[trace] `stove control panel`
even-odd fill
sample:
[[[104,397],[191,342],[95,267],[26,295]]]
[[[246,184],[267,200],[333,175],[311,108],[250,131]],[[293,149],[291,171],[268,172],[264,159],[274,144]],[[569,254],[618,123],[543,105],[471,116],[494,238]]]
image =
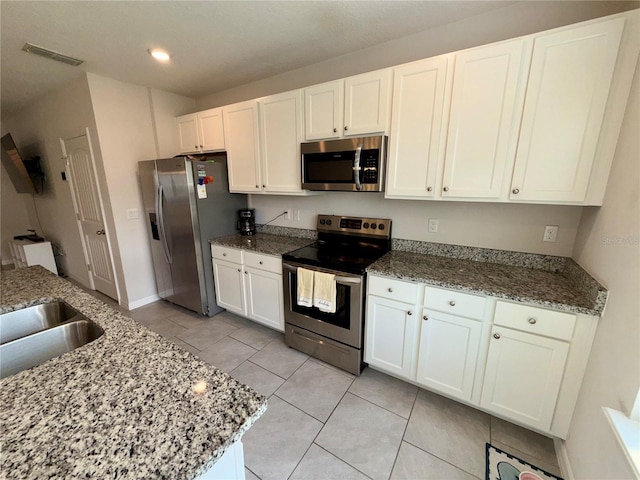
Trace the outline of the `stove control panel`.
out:
[[[383,219],[359,217],[353,217],[329,215],[318,215],[317,228],[318,232],[326,232],[347,234],[372,235],[379,237],[383,237],[390,238],[391,234],[391,219]]]

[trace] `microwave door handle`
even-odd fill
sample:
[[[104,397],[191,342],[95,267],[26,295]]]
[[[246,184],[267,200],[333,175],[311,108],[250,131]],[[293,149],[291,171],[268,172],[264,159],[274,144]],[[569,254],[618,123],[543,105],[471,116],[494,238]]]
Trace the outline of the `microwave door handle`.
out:
[[[360,160],[361,152],[363,145],[362,143],[359,143],[356,149],[353,168],[356,187],[357,190],[362,190],[362,185],[360,179],[360,173],[361,169],[360,164]]]

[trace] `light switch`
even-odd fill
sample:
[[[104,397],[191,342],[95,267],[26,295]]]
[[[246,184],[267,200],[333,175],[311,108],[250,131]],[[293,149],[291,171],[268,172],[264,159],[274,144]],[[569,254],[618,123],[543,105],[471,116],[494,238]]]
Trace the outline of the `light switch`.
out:
[[[138,219],[139,217],[138,209],[136,208],[132,208],[134,209],[127,209],[127,219],[131,220],[134,219]]]

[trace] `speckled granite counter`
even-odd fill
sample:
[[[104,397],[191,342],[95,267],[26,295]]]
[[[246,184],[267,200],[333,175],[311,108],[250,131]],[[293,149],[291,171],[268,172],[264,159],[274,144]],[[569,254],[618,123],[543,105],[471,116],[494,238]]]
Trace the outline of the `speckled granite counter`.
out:
[[[104,328],[104,335],[91,343],[38,366],[2,380],[0,384],[0,477],[9,479],[62,478],[192,479],[209,469],[216,461],[266,410],[266,399],[251,389],[145,328],[66,281],[53,275],[40,266],[2,272],[0,313],[59,299],[68,303]],[[202,395],[193,391],[194,382],[206,381],[207,389]]]
[[[263,233],[257,233],[256,235],[250,236],[243,236],[238,234],[215,238],[210,240],[210,244],[214,244],[272,255],[279,256],[285,253],[310,244],[314,240],[307,238],[300,238],[296,237],[275,235]]]
[[[368,273],[415,281],[422,283],[492,296],[570,312],[597,315],[601,315],[606,299],[607,291],[570,259],[563,259],[568,263],[564,270],[556,272],[495,263],[483,262],[403,251],[391,251],[367,269]]]

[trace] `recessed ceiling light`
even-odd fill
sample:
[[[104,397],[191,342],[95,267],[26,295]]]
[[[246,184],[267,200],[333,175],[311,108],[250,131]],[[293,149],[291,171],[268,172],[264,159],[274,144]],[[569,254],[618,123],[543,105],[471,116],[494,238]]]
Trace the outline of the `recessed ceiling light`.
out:
[[[167,62],[169,61],[171,57],[169,53],[164,50],[160,49],[149,49],[148,51],[150,55],[158,61],[161,62]]]

